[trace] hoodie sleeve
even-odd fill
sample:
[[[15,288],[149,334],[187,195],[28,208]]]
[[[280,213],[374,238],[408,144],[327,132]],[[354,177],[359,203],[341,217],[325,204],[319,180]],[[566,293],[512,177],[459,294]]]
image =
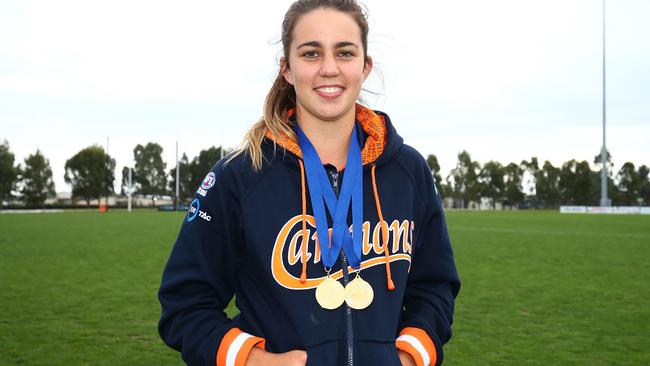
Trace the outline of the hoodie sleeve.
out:
[[[426,205],[424,218],[419,227],[415,226],[416,235],[411,268],[405,293],[403,310],[396,343],[397,348],[410,354],[418,366],[427,365],[441,365],[443,358],[443,345],[451,338],[451,325],[453,320],[454,302],[460,288],[460,283],[455,264],[440,198],[436,192],[433,178],[427,169],[424,175],[424,187],[418,187],[420,192],[424,192],[424,201]]]
[[[208,175],[196,194],[185,217],[177,239],[163,273],[162,280],[158,295],[162,308],[162,312],[158,327],[161,337],[167,345],[180,352],[184,361],[189,365],[242,366],[253,346],[264,348],[264,340],[246,333],[235,327],[224,311],[232,298],[236,284],[235,273],[241,262],[243,238],[239,205],[233,187],[236,185],[224,178],[224,170],[218,165]]]

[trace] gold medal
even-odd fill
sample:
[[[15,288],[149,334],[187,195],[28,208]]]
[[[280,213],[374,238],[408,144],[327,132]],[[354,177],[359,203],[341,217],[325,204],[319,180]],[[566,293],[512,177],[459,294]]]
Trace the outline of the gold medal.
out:
[[[369,306],[372,302],[374,298],[374,292],[370,284],[364,280],[357,274],[356,278],[349,282],[345,288],[345,301],[351,308],[359,310],[364,309]]]
[[[320,306],[326,309],[332,310],[338,308],[344,302],[345,298],[345,291],[342,285],[337,281],[329,277],[324,280],[317,286],[315,294],[316,299]]]

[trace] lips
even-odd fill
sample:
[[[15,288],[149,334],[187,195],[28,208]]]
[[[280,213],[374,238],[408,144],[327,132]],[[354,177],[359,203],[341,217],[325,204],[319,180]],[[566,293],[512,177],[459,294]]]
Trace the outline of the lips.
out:
[[[341,95],[342,94],[344,89],[342,86],[336,85],[328,85],[326,86],[321,86],[314,89],[316,93],[320,96],[328,99],[332,99],[337,97]]]

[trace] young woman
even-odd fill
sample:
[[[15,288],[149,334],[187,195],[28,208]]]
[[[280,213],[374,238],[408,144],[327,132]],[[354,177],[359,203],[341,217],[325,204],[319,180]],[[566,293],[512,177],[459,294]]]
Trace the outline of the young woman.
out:
[[[454,302],[460,286],[441,206],[429,168],[421,155],[402,141],[387,115],[357,104],[363,82],[372,70],[372,61],[367,52],[368,25],[361,9],[354,0],[298,0],[288,9],[282,27],[283,56],[280,61],[280,72],[268,94],[262,119],[251,128],[240,151],[216,164],[197,191],[164,272],[159,297],[163,309],[158,331],[167,344],[180,352],[189,365],[364,365],[441,365],[443,357],[442,346],[450,339]],[[230,320],[223,311],[234,295],[240,314]]]

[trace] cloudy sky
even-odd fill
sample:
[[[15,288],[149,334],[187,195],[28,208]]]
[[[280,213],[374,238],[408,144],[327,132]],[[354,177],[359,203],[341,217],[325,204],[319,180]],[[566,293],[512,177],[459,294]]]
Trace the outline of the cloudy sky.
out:
[[[174,166],[175,140],[190,158],[211,145],[237,146],[246,130],[260,116],[263,99],[278,69],[280,23],[290,1],[121,1],[22,1],[0,0],[0,140],[7,139],[19,162],[39,148],[51,161],[57,191],[70,191],[63,179],[65,161],[85,146],[109,143],[109,153],[117,159],[116,186],[119,186],[121,166],[131,165],[134,145],[151,141],[162,144],[168,168]],[[465,149],[478,161],[518,162],[533,156],[559,164],[572,158],[591,160],[600,150],[602,138],[602,3],[598,0],[515,0],[395,1],[367,0],[370,28],[369,48],[376,66],[365,87],[381,96],[365,96],[371,107],[388,112],[403,138],[423,154],[436,153],[445,173],[455,165],[457,153]],[[607,93],[608,147],[618,168],[625,161],[650,164],[650,26],[650,2],[646,0],[616,0],[607,3]]]

